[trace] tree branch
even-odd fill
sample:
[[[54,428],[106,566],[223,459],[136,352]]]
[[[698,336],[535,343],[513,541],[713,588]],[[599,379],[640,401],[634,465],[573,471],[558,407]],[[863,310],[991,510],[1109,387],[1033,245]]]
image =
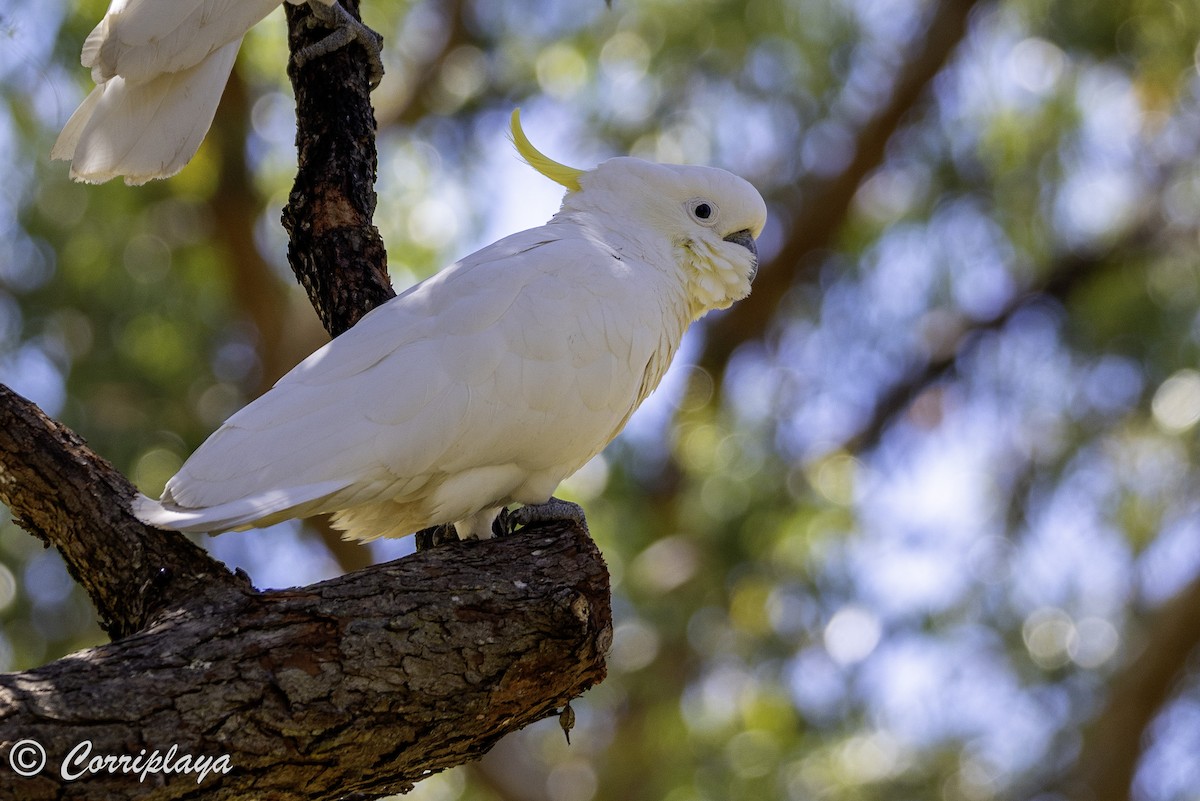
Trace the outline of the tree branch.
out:
[[[386,252],[377,228],[372,223],[376,202],[374,188],[377,166],[374,113],[370,103],[367,65],[360,47],[350,45],[299,67],[290,59],[288,71],[296,95],[298,173],[281,220],[290,237],[287,260],[304,288],[325,327],[333,337],[352,326],[362,315],[395,295],[388,277]],[[325,31],[306,22],[312,15],[307,6],[285,4],[289,30],[289,49],[292,55],[321,38]],[[358,0],[340,3],[357,19]]]
[[[23,799],[268,799],[315,801],[401,792],[426,775],[480,756],[503,735],[544,718],[605,677],[604,657],[612,637],[608,573],[595,545],[581,528],[557,523],[500,539],[455,543],[305,588],[258,593],[246,588],[186,606],[140,635],[82,652],[26,673],[0,676],[0,743],[31,739],[45,747],[49,762],[36,777],[3,779]],[[153,773],[143,782],[126,772],[89,774],[73,782],[63,778],[63,759],[84,740],[91,741],[91,755],[137,756],[142,749],[218,758],[225,753],[231,771],[206,777]]]
[[[35,405],[0,384],[0,500],[11,509],[14,521],[49,546],[57,546],[72,577],[87,591],[98,612],[101,627],[113,638],[124,637],[149,625],[157,615],[199,594],[244,588],[247,584],[181,535],[147,527],[130,514],[129,501],[136,491],[129,481],[86,445],[76,433],[45,416]]]

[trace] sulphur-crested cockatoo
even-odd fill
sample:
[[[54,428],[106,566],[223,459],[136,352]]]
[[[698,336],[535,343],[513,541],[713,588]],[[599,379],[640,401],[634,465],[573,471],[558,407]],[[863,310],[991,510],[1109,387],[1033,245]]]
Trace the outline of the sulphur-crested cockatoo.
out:
[[[159,502],[139,495],[133,508],[142,521],[162,528],[209,532],[263,526],[288,518],[333,512],[332,524],[352,540],[398,536],[452,521],[460,538],[487,537],[500,509],[514,502],[534,506],[549,501],[557,486],[610,443],[661,379],[691,321],[748,295],[757,264],[755,239],[764,226],[767,207],[748,182],[717,168],[655,164],[633,158],[613,158],[586,172],[566,167],[538,153],[526,139],[513,112],[513,140],[527,163],[567,188],[561,209],[543,226],[508,236],[445,269],[367,314],[357,324],[303,361],[267,392],[227,420],[169,480]]]
[[[131,186],[178,173],[192,158],[209,128],[245,33],[285,0],[111,0],[107,14],[86,39],[80,61],[91,70],[96,86],[68,121],[52,149],[51,158],[72,161],[71,178],[97,184],[122,175]],[[335,0],[286,0],[297,5],[307,1],[317,19],[334,30],[328,38],[297,54],[301,62],[356,40],[363,44],[372,60],[372,84],[382,76],[379,37],[347,13]]]

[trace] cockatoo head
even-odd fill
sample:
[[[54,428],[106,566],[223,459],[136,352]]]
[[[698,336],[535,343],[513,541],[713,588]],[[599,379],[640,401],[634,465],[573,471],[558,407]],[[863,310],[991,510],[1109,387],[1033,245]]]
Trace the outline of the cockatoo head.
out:
[[[629,157],[613,158],[588,171],[571,168],[549,159],[534,148],[521,130],[518,111],[512,113],[512,138],[520,154],[532,167],[568,189],[561,214],[589,217],[620,233],[631,246],[644,245],[648,263],[663,261],[654,257],[665,247],[671,250],[670,266],[680,271],[688,292],[693,319],[710,310],[725,308],[748,295],[758,264],[756,241],[766,222],[766,206],[760,194],[745,180],[719,168],[660,164]]]

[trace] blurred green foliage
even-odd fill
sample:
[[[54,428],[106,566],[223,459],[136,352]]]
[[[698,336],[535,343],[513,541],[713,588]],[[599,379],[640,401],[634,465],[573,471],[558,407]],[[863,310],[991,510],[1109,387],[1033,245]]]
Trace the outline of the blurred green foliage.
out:
[[[985,799],[1064,797],[1092,754],[1081,732],[1104,720],[1114,685],[1143,645],[1162,637],[1155,611],[1194,583],[1200,563],[1198,454],[1200,303],[1200,83],[1195,66],[1200,10],[1189,2],[1013,0],[974,3],[965,38],[947,44],[950,59],[886,135],[881,161],[860,177],[846,172],[861,137],[945,4],[904,0],[618,0],[368,3],[363,16],[385,36],[387,76],[375,96],[380,122],[379,223],[400,288],[483,243],[554,212],[555,192],[515,161],[502,134],[507,115],[519,103],[532,138],[554,157],[582,167],[613,154],[722,165],[751,179],[769,199],[773,219],[761,242],[765,268],[796,275],[726,364],[704,359],[722,319],[698,325],[668,381],[621,439],[566,488],[584,504],[613,574],[616,636],[608,680],[578,703],[570,748],[552,721],[501,743],[496,758],[423,781],[413,798],[478,800]],[[214,427],[321,339],[286,268],[279,216],[294,165],[283,18],[277,13],[250,33],[212,135],[179,177],[140,188],[73,185],[47,155],[55,134],[90,84],[77,51],[106,4],[56,1],[0,7],[0,378],[72,427],[144,489],[153,493]],[[22,670],[102,640],[90,607],[52,554],[4,517],[0,525],[0,669]],[[1196,799],[1200,683],[1182,642],[1171,697],[1127,743],[1142,752],[1133,795],[1148,801]],[[265,586],[304,583],[340,569],[314,533],[289,525],[209,543]],[[790,262],[774,258],[813,212],[818,187],[851,180],[855,196],[823,248]],[[240,221],[222,213],[232,191],[255,211]],[[409,546],[384,543],[372,556],[387,559]]]

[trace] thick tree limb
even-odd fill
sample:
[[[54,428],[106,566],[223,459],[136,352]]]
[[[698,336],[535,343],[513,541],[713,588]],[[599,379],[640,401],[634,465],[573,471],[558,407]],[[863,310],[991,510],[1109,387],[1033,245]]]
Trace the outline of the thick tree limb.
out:
[[[159,613],[199,594],[245,588],[247,584],[182,536],[145,526],[130,514],[129,501],[136,491],[129,481],[93,451],[74,432],[45,416],[35,405],[0,384],[0,501],[9,507],[16,522],[47,545],[57,546],[73,578],[87,591],[98,612],[101,627],[113,638],[123,637],[146,627]]]
[[[424,776],[481,755],[504,734],[546,717],[605,677],[604,656],[612,637],[608,574],[594,544],[583,530],[559,524],[489,541],[456,543],[305,588],[261,593],[245,589],[186,606],[145,632],[21,674],[0,675],[0,742],[32,739],[46,748],[48,764],[36,777],[0,781],[0,798],[45,799],[274,799],[278,801],[375,797],[404,790]],[[93,755],[136,755],[178,746],[178,754],[228,758],[230,772],[206,776],[150,774],[143,783],[137,775],[101,773],[65,781],[60,767],[66,754],[87,739]]]
[[[605,676],[604,656],[613,637],[607,569],[587,533],[575,527],[536,528],[484,543],[456,543],[306,588],[258,593],[179,535],[143,527],[126,510],[132,487],[70,432],[6,388],[0,386],[0,499],[10,505],[18,522],[62,551],[72,572],[91,593],[117,641],[24,673],[0,675],[0,760],[9,759],[15,744],[29,738],[44,746],[50,761],[36,776],[21,779],[0,761],[0,799],[339,798],[354,794],[371,798],[397,791],[428,774],[479,756],[504,734],[543,718]],[[196,774],[90,774],[69,782],[60,770],[65,756],[86,740],[91,754],[136,757],[172,747],[193,757],[227,755],[232,771],[195,783]]]

